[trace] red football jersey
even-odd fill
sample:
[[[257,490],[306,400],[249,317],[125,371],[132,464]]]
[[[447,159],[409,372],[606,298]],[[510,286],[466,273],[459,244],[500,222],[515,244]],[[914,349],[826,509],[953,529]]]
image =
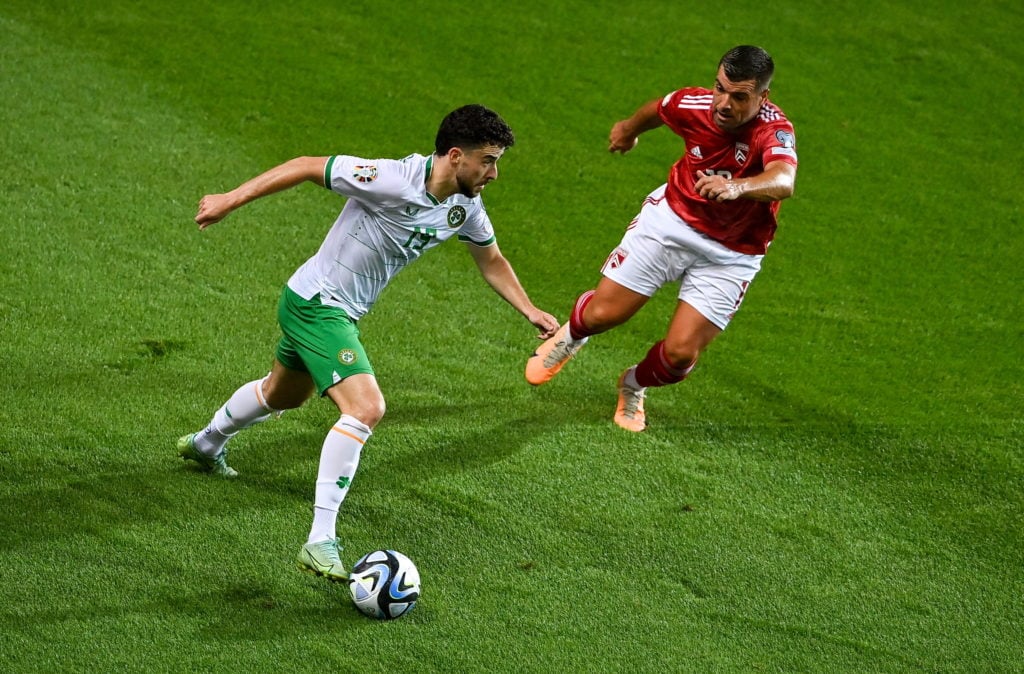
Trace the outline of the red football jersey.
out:
[[[690,225],[733,250],[747,254],[764,254],[774,235],[777,225],[776,216],[780,203],[740,199],[720,203],[701,198],[694,189],[698,171],[719,174],[727,178],[743,178],[763,173],[765,165],[775,161],[784,161],[795,166],[797,162],[793,127],[779,108],[769,101],[764,104],[755,118],[733,133],[718,129],[712,118],[712,90],[691,86],[671,93],[662,100],[659,110],[661,120],[686,141],[686,150],[670,171],[666,195],[672,210]]]

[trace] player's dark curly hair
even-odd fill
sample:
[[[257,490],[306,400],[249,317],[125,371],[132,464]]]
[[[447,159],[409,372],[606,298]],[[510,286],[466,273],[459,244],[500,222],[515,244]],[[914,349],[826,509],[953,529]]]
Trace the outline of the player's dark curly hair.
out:
[[[453,146],[465,149],[476,149],[488,145],[496,145],[506,149],[516,142],[512,130],[498,114],[479,104],[470,104],[459,108],[449,113],[442,121],[435,140],[435,151],[437,155],[445,155]]]
[[[774,71],[774,64],[770,55],[763,49],[757,46],[743,45],[729,50],[721,59],[719,65],[724,68],[725,75],[730,81],[735,82],[750,80],[756,80],[758,92],[763,91],[769,87]]]

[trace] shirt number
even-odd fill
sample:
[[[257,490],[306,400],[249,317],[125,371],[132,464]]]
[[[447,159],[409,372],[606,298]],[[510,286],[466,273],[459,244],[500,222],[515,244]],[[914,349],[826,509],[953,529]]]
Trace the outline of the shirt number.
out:
[[[414,250],[421,250],[430,243],[430,242],[436,235],[436,230],[432,228],[428,228],[414,227],[412,233],[407,241],[402,246]]]

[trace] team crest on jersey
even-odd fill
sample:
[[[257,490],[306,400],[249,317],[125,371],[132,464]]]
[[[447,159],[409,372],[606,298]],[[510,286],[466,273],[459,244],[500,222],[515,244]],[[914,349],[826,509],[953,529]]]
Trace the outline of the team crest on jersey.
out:
[[[448,211],[447,218],[448,225],[453,228],[456,228],[460,226],[465,222],[467,214],[464,207],[458,205],[454,206]]]
[[[353,172],[353,177],[358,181],[362,183],[367,183],[372,182],[377,179],[378,173],[377,167],[372,165],[367,166],[355,166]]]
[[[357,358],[356,354],[353,350],[349,349],[344,349],[339,352],[337,357],[340,362],[345,365],[352,365],[356,362]]]
[[[747,154],[749,151],[749,145],[744,143],[738,142],[735,145],[735,158],[737,162],[741,164],[745,162],[747,158]]]

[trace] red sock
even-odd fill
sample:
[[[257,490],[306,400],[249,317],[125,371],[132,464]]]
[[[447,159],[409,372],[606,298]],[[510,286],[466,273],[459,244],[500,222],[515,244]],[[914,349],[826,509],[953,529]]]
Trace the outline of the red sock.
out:
[[[643,387],[656,386],[662,386],[682,381],[687,377],[696,365],[696,360],[682,367],[672,365],[666,357],[664,347],[664,340],[656,343],[648,352],[644,359],[636,366],[635,375],[638,384]]]
[[[584,310],[591,300],[595,292],[594,290],[589,290],[581,295],[577,300],[575,305],[571,313],[569,323],[569,331],[570,335],[574,340],[578,340],[596,333],[587,328],[582,319]]]

